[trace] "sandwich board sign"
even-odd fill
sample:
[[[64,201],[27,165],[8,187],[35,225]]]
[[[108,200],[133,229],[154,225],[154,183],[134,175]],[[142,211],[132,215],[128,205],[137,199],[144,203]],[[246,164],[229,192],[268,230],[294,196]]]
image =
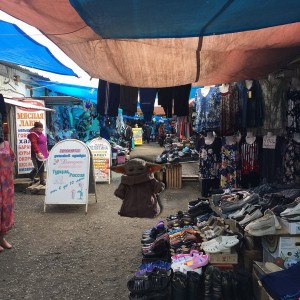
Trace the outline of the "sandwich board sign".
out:
[[[69,205],[73,204],[78,205],[86,205],[86,214],[87,212],[90,180],[93,180],[93,176],[90,176],[90,163],[91,157],[89,148],[81,141],[73,139],[69,139],[58,142],[52,149],[49,154],[47,165],[48,166],[47,173],[47,179],[46,192],[44,206],[44,211],[46,211],[46,205],[53,204],[64,204]]]
[[[110,185],[111,173],[110,169],[111,163],[111,148],[110,144],[106,139],[99,137],[94,139],[90,142],[88,146],[90,149],[92,154],[93,160],[94,174],[95,178],[95,182],[108,182]]]

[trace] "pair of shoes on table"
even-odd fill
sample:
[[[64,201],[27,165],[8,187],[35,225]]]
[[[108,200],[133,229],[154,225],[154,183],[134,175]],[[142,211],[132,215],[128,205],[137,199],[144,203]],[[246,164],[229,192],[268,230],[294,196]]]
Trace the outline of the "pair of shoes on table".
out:
[[[281,229],[281,226],[277,218],[272,211],[268,209],[268,210],[265,211],[264,216],[255,220],[247,225],[244,230],[248,232],[250,235],[257,236],[273,235],[276,231],[276,229]]]
[[[234,235],[230,236],[220,236],[214,239],[208,241],[201,244],[202,249],[207,253],[211,253],[226,252],[230,251],[230,248],[237,245],[239,242],[237,235]]]
[[[263,216],[263,215],[260,209],[257,209],[255,210],[251,213],[250,214],[246,214],[246,215],[239,223],[240,226],[245,226],[252,221],[253,221]]]

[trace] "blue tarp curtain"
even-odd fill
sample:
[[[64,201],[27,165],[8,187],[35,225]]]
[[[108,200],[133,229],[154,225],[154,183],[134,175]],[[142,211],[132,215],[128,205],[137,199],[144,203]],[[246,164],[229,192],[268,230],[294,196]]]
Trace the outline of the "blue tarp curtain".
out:
[[[58,74],[64,75],[77,76],[72,70],[64,65],[52,55],[50,51],[45,47],[33,40],[20,29],[15,25],[4,21],[0,21],[0,61],[7,62],[14,64],[20,65],[45,71]]]

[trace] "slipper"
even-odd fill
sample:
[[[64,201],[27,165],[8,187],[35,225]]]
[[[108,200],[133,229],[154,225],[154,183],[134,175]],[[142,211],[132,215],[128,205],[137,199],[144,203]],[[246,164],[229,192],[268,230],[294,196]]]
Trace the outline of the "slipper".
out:
[[[4,248],[0,246],[0,252],[4,251]]]
[[[209,256],[205,254],[201,255],[199,255],[193,256],[191,260],[185,262],[184,265],[188,267],[192,270],[198,269],[203,267],[204,266],[208,264]]]
[[[216,253],[224,251],[227,251],[232,247],[238,244],[239,242],[239,240],[235,237],[237,236],[222,236],[215,238],[215,242],[210,244],[205,244],[207,245],[202,246],[203,250],[208,253]]]

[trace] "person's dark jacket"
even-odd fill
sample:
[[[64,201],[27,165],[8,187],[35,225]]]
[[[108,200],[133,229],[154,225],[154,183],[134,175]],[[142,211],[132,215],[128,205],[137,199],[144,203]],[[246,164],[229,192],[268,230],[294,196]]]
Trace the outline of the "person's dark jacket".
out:
[[[132,139],[133,135],[132,128],[129,126],[128,125],[125,129],[124,136],[125,134],[125,139],[128,140]]]
[[[119,214],[121,216],[132,217],[149,218],[153,218],[159,214],[160,210],[157,199],[157,194],[161,192],[164,188],[164,184],[154,178],[153,174],[146,173],[134,176],[123,175],[121,178],[121,182],[119,186],[115,191],[115,196],[122,199],[123,201]]]

